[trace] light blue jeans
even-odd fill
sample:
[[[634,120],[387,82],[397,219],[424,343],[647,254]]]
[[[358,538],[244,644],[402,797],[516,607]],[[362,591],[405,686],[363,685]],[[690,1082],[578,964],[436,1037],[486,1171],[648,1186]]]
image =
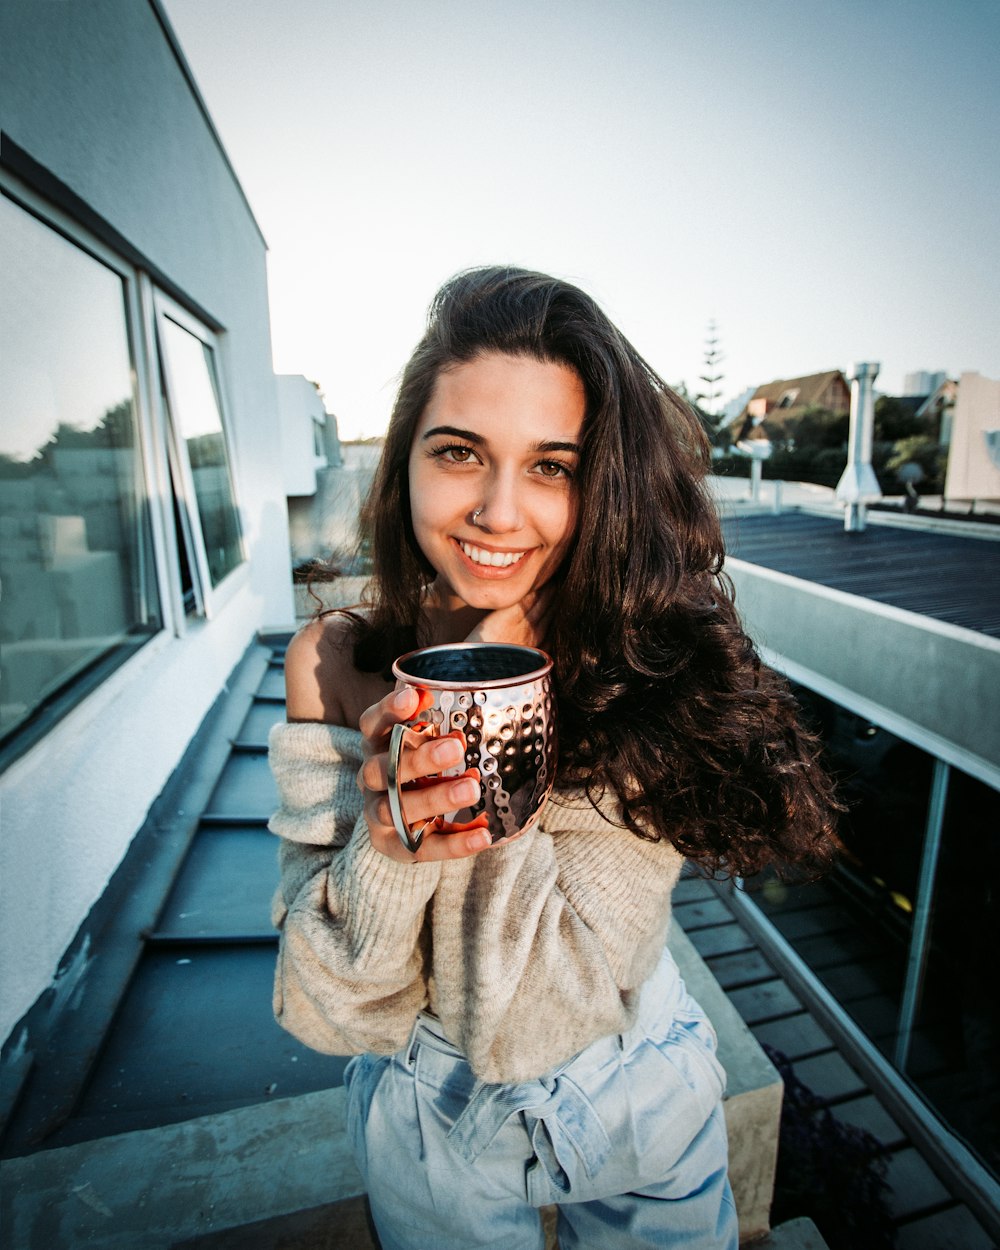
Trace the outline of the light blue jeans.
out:
[[[692,1250],[735,1250],[738,1243],[736,1214],[727,1177],[727,1139],[721,1104],[725,1076],[715,1056],[715,1034],[698,1005],[688,995],[669,952],[643,990],[637,1023],[625,1034],[602,1039],[540,1079],[507,1086],[479,1082],[461,1053],[448,1042],[434,1016],[420,1015],[407,1046],[394,1056],[358,1056],[347,1067],[348,1128],[383,1250],[543,1250],[538,1207],[557,1203],[560,1250],[617,1250],[664,1247]]]

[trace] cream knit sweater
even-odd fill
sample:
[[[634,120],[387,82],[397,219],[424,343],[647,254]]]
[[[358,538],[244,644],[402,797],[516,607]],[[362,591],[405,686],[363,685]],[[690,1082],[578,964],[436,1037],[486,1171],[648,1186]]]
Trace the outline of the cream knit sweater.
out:
[[[273,1004],[278,1021],[307,1045],[326,1053],[393,1052],[405,1045],[418,1010],[430,1009],[481,1080],[512,1083],[538,1077],[601,1037],[624,1031],[634,1019],[639,989],[658,963],[669,923],[670,896],[683,862],[668,842],[647,842],[608,821],[581,795],[553,794],[534,827],[517,839],[471,857],[442,864],[397,863],[373,849],[355,776],[362,763],[361,735],[353,730],[319,723],[277,724],[270,734],[270,760],[282,803],[269,825],[281,838],[281,884],[274,900],[273,921],[282,930]]]

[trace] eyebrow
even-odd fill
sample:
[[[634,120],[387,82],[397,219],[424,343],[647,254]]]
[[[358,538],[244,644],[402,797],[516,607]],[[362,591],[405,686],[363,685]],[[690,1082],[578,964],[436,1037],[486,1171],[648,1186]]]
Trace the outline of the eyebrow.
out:
[[[451,426],[443,425],[434,427],[426,432],[422,437],[422,441],[438,436],[444,435],[461,438],[477,446],[482,445],[487,441],[483,436],[475,432]],[[553,441],[544,441],[533,444],[531,450],[535,452],[567,452],[579,455],[580,451],[579,445],[573,442]]]

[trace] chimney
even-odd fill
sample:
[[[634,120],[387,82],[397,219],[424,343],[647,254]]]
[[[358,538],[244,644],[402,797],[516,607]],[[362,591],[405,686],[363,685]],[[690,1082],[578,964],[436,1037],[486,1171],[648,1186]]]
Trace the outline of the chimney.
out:
[[[883,497],[871,463],[874,422],[874,382],[880,367],[878,363],[860,362],[853,365],[849,375],[851,379],[851,396],[850,427],[847,464],[836,490],[836,498],[845,505],[845,530],[851,532],[864,531],[866,503],[879,501]]]

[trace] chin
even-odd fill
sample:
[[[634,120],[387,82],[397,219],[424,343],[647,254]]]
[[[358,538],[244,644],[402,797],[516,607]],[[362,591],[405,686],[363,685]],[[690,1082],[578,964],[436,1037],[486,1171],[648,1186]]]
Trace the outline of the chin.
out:
[[[469,607],[488,612],[509,608],[514,606],[522,600],[527,592],[505,592],[495,589],[491,590],[487,589],[477,590],[473,589],[466,594],[459,595]]]

